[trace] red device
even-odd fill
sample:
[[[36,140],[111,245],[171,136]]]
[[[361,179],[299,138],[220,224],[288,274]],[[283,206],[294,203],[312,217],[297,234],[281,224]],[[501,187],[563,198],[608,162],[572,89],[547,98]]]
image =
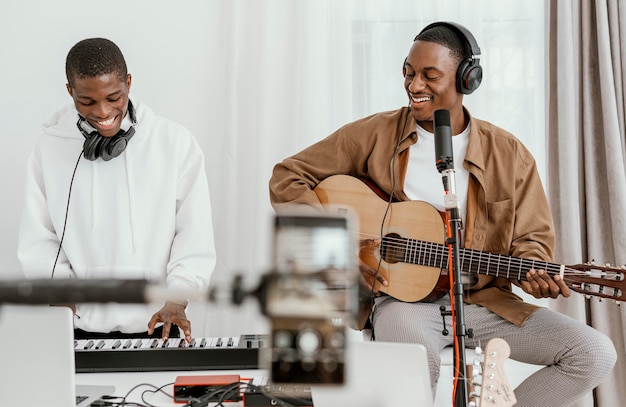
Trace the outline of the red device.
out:
[[[208,401],[214,401],[235,402],[241,400],[240,391],[240,375],[233,374],[229,375],[204,375],[190,376],[192,375],[177,376],[173,387],[174,403],[186,403],[190,400],[205,397],[216,391],[231,389],[230,396],[226,399],[221,399],[223,393],[217,393],[213,396],[209,396]]]

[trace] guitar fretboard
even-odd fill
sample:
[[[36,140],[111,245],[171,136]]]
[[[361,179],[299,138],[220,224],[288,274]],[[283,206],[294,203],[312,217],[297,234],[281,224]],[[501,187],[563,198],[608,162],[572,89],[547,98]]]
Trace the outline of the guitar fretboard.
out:
[[[553,275],[561,274],[564,266],[534,259],[524,259],[481,251],[462,248],[459,250],[460,266],[462,272],[524,280],[526,272],[531,269],[542,269]],[[406,238],[391,234],[384,237],[381,246],[381,255],[387,262],[402,262],[446,269],[448,267],[449,255],[448,247],[441,244]]]

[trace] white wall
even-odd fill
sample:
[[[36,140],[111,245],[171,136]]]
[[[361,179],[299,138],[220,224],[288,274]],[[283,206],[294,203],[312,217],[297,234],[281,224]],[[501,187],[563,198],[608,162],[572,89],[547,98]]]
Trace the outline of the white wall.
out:
[[[64,58],[72,45],[83,38],[99,36],[106,37],[117,43],[125,55],[133,80],[132,93],[138,95],[161,114],[185,124],[198,136],[205,147],[212,137],[206,130],[206,113],[209,109],[207,93],[198,90],[208,88],[208,76],[201,73],[208,70],[210,52],[197,53],[197,49],[209,35],[210,18],[203,1],[184,2],[112,1],[105,4],[80,1],[4,1],[0,2],[0,107],[0,137],[2,204],[1,258],[0,267],[2,272],[12,274],[18,271],[16,255],[16,236],[21,209],[26,159],[40,131],[41,123],[54,111],[71,100],[65,88]]]

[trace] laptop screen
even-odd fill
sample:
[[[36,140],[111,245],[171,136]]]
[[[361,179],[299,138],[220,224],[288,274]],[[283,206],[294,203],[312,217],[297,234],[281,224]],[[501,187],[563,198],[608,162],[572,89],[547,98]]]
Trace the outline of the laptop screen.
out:
[[[66,307],[11,305],[1,305],[0,310],[0,348],[0,359],[2,363],[2,378],[0,382],[0,391],[4,405],[11,406],[25,405],[42,406],[87,406],[104,394],[113,394],[114,386],[77,386],[81,394],[77,394],[77,387],[75,383],[75,368],[73,342],[73,318],[71,310]],[[77,396],[86,397],[77,404]]]

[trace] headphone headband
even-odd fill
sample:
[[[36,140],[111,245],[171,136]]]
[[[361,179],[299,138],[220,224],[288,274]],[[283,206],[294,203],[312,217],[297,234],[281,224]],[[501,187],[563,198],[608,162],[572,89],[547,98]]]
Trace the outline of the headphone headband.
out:
[[[460,24],[453,22],[445,21],[440,22],[435,22],[428,25],[420,31],[420,33],[415,37],[414,41],[417,40],[417,37],[424,32],[432,28],[439,26],[444,26],[449,28],[456,32],[470,47],[472,55],[471,58],[474,59],[479,59],[481,55],[481,51],[475,38],[471,32],[467,28]]]

